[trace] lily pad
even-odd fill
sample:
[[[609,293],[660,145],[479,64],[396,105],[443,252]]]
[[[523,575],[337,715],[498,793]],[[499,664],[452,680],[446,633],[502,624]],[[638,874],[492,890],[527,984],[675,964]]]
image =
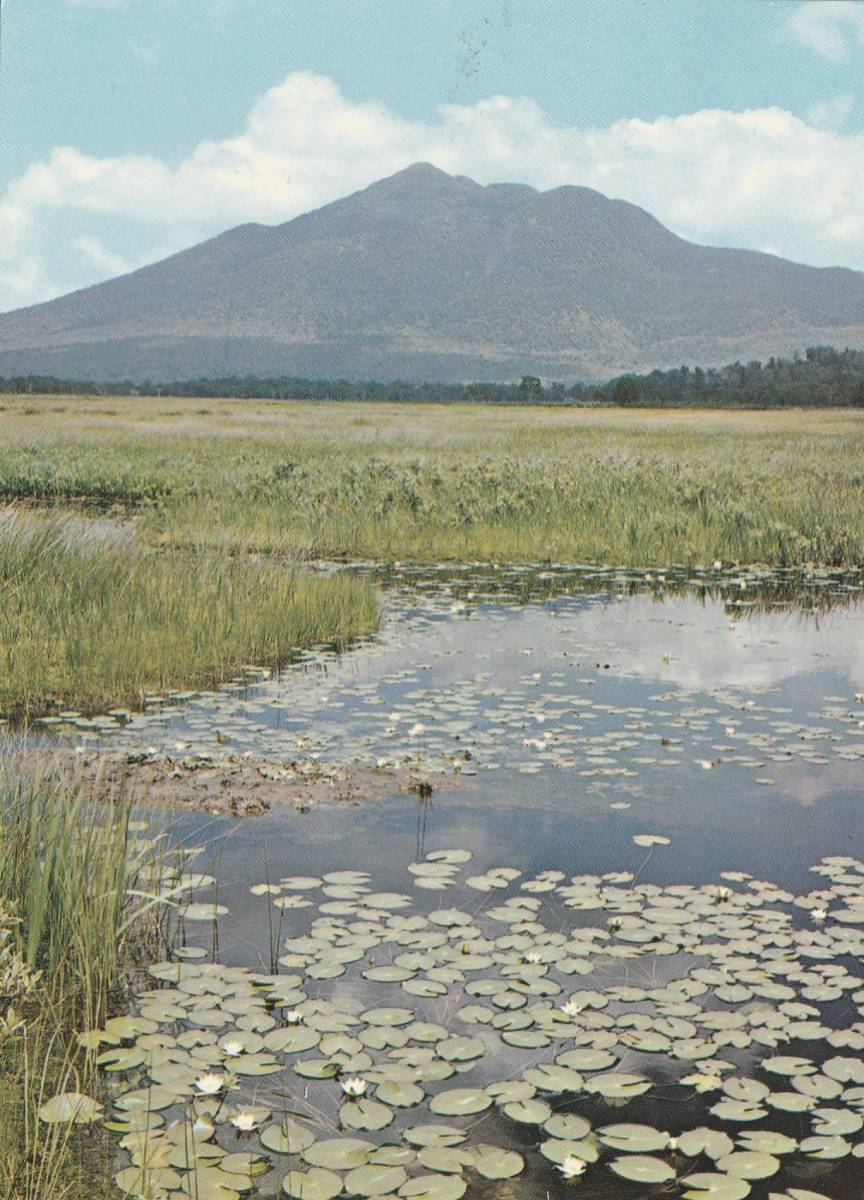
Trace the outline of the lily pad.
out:
[[[347,1138],[332,1138],[315,1142],[302,1151],[302,1156],[307,1163],[333,1171],[353,1169],[366,1164],[375,1147],[373,1143],[361,1139]]]
[[[662,1160],[652,1156],[635,1154],[624,1157],[618,1158],[609,1163],[609,1169],[623,1178],[640,1183],[654,1184],[666,1182],[671,1179],[675,1178],[676,1173],[673,1167]]]
[[[412,1178],[400,1187],[398,1195],[413,1200],[461,1200],[467,1189],[467,1183],[459,1176],[434,1173]]]
[[[282,1181],[282,1190],[293,1200],[331,1200],[343,1192],[343,1182],[341,1177],[328,1170],[313,1166],[309,1171],[290,1170]]]
[[[773,1176],[780,1168],[780,1161],[770,1153],[759,1151],[736,1151],[717,1160],[716,1166],[722,1171],[740,1178],[750,1180],[767,1178]]]
[[[407,1179],[407,1173],[401,1166],[379,1165],[364,1165],[349,1172],[344,1181],[345,1190],[350,1195],[369,1197],[381,1196],[396,1191]]]
[[[342,1126],[350,1129],[368,1131],[375,1131],[383,1129],[393,1121],[394,1117],[393,1109],[375,1100],[361,1098],[356,1100],[351,1099],[342,1104],[339,1115]]]
[[[649,1126],[634,1124],[617,1124],[602,1127],[597,1130],[597,1135],[602,1142],[611,1149],[631,1153],[641,1153],[665,1149],[668,1144],[668,1134]]]
[[[478,1147],[474,1162],[474,1167],[477,1172],[486,1179],[495,1180],[511,1178],[519,1174],[524,1170],[525,1162],[522,1156],[517,1152],[490,1146]]]
[[[685,1177],[683,1181],[686,1190],[682,1193],[684,1200],[744,1200],[750,1194],[751,1185],[740,1177],[710,1172],[700,1172]]]
[[[484,1111],[491,1106],[492,1100],[483,1090],[475,1088],[471,1089],[451,1089],[434,1096],[430,1103],[430,1108],[433,1113],[446,1116],[458,1116],[473,1115]]]
[[[269,1126],[260,1133],[260,1141],[266,1149],[279,1154],[287,1154],[300,1153],[312,1145],[315,1140],[314,1134],[307,1128],[291,1120],[285,1120],[281,1124]]]
[[[90,1096],[75,1092],[64,1092],[56,1095],[39,1107],[39,1117],[44,1123],[88,1124],[98,1120],[103,1110],[102,1105]]]

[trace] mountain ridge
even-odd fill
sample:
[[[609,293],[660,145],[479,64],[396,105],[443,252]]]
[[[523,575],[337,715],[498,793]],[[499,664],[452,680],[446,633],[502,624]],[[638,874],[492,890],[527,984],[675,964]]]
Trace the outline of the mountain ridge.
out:
[[[232,374],[431,380],[512,379],[529,372],[547,378],[598,378],[698,361],[703,366],[793,352],[809,344],[831,342],[864,348],[864,274],[841,267],[813,268],[756,251],[699,246],[680,238],[644,209],[571,184],[542,192],[520,183],[484,185],[419,162],[358,192],[275,226],[246,222],[149,266],[44,303],[0,315],[0,374],[42,373],[87,378],[167,379]]]

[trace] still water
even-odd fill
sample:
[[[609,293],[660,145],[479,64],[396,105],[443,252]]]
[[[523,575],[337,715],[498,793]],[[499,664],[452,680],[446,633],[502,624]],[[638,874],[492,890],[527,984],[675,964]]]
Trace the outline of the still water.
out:
[[[458,1063],[458,1078],[430,1075],[431,1110],[395,1105],[386,1128],[347,1134],[389,1146],[420,1123],[446,1123],[464,1131],[469,1152],[484,1143],[523,1155],[524,1167],[513,1179],[491,1182],[435,1153],[408,1175],[431,1174],[428,1194],[393,1167],[393,1192],[405,1196],[610,1196],[782,1197],[845,1200],[862,1195],[863,1088],[859,916],[864,894],[864,790],[864,611],[856,585],[844,579],[724,576],[715,579],[559,572],[527,575],[465,571],[457,575],[389,578],[381,634],[339,655],[321,647],[269,678],[253,672],[208,695],[161,698],[142,716],[66,732],[131,752],[215,761],[221,754],[262,754],[300,770],[336,764],[406,765],[434,783],[432,797],[393,795],[362,803],[279,808],[243,823],[202,813],[172,817],[172,835],[202,850],[193,867],[217,878],[191,898],[225,907],[217,922],[185,921],[184,943],[224,966],[297,973],[297,1004],[314,1026],[317,1003],[349,1014],[346,1037],[371,1027],[360,1012],[374,1005],[405,1006],[414,1021],[437,1022],[441,1036],[480,1037],[483,1057]],[[653,1151],[642,1183],[616,1173],[608,1142],[574,1184],[556,1166],[563,1154],[596,1156],[599,1144],[555,1131],[558,1115],[580,1116],[596,1130],[624,1121],[675,1135],[704,1125],[734,1141],[716,1161]],[[548,1092],[527,1072],[576,1045],[653,1085],[627,1102],[592,1084]],[[339,1137],[339,1081],[299,1082],[290,1053],[280,1085],[317,1125],[318,1139]],[[304,1161],[287,1154],[261,1181],[259,1194],[274,1194],[286,1176],[288,1194],[333,1195],[324,1176],[307,1176],[315,1152]],[[477,1090],[527,1080],[537,1113],[494,1104]],[[374,1077],[388,1051],[374,1041],[345,1045],[349,1069]],[[651,924],[684,905],[687,934],[646,952]],[[750,1082],[719,1092],[681,1083],[707,1059],[709,1068]],[[715,1010],[733,1014],[715,1027],[738,1031],[706,1049],[697,1032]],[[462,932],[484,952],[475,971],[460,971],[456,942]],[[588,1015],[564,1029],[549,1014],[570,996]],[[246,1103],[272,1104],[273,1077],[253,1081]],[[464,1115],[436,1096],[466,1088]],[[423,931],[416,959],[400,913]],[[599,943],[582,962],[574,948],[595,929]],[[497,987],[471,988],[495,964]],[[190,957],[173,981],[199,969]],[[332,945],[347,951],[334,967]],[[249,893],[264,881],[273,892]]]

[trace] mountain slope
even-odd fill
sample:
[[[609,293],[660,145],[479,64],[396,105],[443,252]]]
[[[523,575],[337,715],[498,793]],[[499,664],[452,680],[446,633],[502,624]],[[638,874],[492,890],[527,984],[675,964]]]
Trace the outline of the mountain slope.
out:
[[[0,373],[43,372],[86,378],[173,378],[235,374],[447,379],[516,378],[527,372],[566,379],[696,362],[706,365],[788,352],[818,341],[864,347],[864,274],[839,268],[815,269],[756,252],[702,247],[683,241],[638,207],[571,185],[541,193],[522,185],[481,185],[419,163],[371,187],[279,226],[244,225],[138,271],[58,299],[0,316]]]

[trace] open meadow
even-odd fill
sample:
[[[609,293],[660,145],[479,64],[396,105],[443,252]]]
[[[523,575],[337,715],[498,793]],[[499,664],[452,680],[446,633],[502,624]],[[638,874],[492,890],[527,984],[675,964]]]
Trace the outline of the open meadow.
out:
[[[76,504],[92,512],[105,507],[132,519],[144,545],[276,552],[294,559],[612,562],[620,566],[723,561],[748,563],[849,565],[864,559],[864,412],[832,410],[753,411],[649,410],[177,400],[172,398],[26,397],[8,399],[1,414],[5,435],[0,453],[0,495],[7,499]]]

